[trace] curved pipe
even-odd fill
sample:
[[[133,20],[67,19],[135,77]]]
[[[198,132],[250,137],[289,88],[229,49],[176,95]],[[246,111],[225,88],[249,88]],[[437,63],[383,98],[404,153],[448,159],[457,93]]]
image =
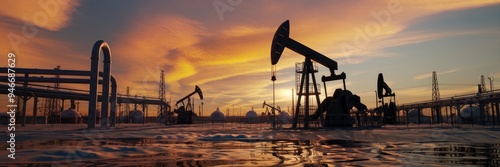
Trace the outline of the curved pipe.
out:
[[[102,49],[104,60],[103,81],[102,94],[103,94],[102,98],[101,127],[106,127],[107,123],[107,116],[109,100],[109,88],[110,74],[111,54],[110,49],[108,44],[102,40],[98,40],[94,45],[92,49],[91,56],[91,68],[89,92],[89,104],[88,111],[89,109],[88,129],[95,129],[96,116],[97,94],[98,79],[99,69],[99,55]]]

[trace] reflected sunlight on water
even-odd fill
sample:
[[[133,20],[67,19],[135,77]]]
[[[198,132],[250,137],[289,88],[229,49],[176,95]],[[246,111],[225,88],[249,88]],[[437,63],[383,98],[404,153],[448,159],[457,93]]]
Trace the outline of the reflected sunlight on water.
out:
[[[175,141],[159,138],[108,138],[98,142],[87,140],[70,140],[23,141],[18,144],[19,149],[47,150],[61,147],[61,149],[77,146],[81,152],[75,152],[81,156],[93,156],[100,161],[94,162],[94,157],[82,158],[78,165],[87,166],[96,165],[100,166],[119,165],[186,166],[299,166],[399,166],[403,165],[432,166],[468,165],[489,166],[496,166],[500,164],[499,152],[500,144],[470,144],[443,142],[417,142],[413,143],[383,142],[370,142],[346,140],[273,140],[237,139],[218,141],[205,141],[201,140],[189,141]],[[54,158],[40,157],[32,159],[38,163],[52,164],[55,162],[67,159],[64,155],[62,159]],[[120,156],[111,157],[106,153],[121,152]],[[46,155],[68,154],[66,152],[60,153],[47,151]]]

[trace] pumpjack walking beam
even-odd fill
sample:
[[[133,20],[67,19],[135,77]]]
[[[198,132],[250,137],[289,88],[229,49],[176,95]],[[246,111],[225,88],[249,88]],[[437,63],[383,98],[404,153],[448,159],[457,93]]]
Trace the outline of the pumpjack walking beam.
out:
[[[200,88],[196,85],[195,88],[195,90],[191,93],[181,99],[176,102],[176,106],[181,103],[182,103],[183,107],[185,105],[184,103],[184,99],[185,100],[189,98],[193,95],[197,93],[198,93],[198,94],[200,98],[200,100],[203,100],[203,94]]]

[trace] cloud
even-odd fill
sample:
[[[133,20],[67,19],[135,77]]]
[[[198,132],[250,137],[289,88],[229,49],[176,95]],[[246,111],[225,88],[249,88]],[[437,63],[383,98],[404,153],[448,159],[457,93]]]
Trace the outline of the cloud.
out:
[[[166,81],[174,91],[180,87],[178,81],[182,79],[193,75],[197,73],[196,65],[194,60],[203,58],[204,51],[195,47],[195,46],[207,33],[199,22],[177,15],[162,15],[160,16],[149,16],[142,18],[146,16],[137,16],[138,22],[125,30],[124,35],[119,37],[118,43],[113,46],[114,53],[117,57],[115,62],[122,71],[121,75],[125,78],[127,85],[134,85],[141,84],[145,82],[154,81],[158,82],[161,70],[165,70]]]
[[[2,5],[0,7],[0,15],[8,17],[40,27],[46,29],[46,30],[57,31],[63,28],[68,25],[71,19],[71,15],[75,12],[76,7],[80,5],[79,1],[53,0],[41,0],[39,1],[24,1],[8,1],[2,2]]]
[[[416,80],[419,80],[429,78],[432,76],[432,73],[424,73],[426,74],[422,74],[412,77]],[[453,73],[458,71],[458,69],[452,69],[442,72],[437,72],[437,75],[443,75]]]
[[[249,110],[253,105],[257,111],[264,100],[270,102],[272,95],[270,76],[269,46],[277,26],[286,19],[290,19],[291,25],[290,37],[340,63],[349,64],[360,64],[376,57],[386,58],[400,56],[383,51],[389,47],[412,44],[433,40],[450,36],[459,32],[404,32],[414,19],[436,12],[442,12],[446,10],[423,10],[418,6],[403,3],[405,10],[397,15],[393,15],[391,22],[388,26],[382,28],[379,34],[372,39],[371,43],[362,49],[358,54],[350,56],[350,61],[346,61],[338,45],[342,42],[353,42],[356,34],[354,28],[358,27],[364,29],[367,23],[375,20],[370,13],[371,10],[379,11],[386,8],[387,2],[366,2],[356,3],[327,1],[315,2],[295,2],[284,4],[275,1],[266,3],[243,3],[225,17],[225,22],[211,25],[209,21],[184,15],[168,14],[163,15],[152,14],[159,11],[144,12],[142,16],[135,19],[140,21],[141,26],[134,24],[125,34],[130,34],[128,40],[142,43],[141,40],[149,40],[150,47],[139,47],[137,52],[132,51],[135,45],[121,45],[127,47],[121,55],[126,56],[147,55],[148,59],[140,58],[131,58],[141,66],[150,65],[158,65],[159,69],[165,69],[169,87],[167,91],[172,94],[174,100],[184,96],[192,91],[194,85],[199,85],[205,93],[205,111],[213,111],[218,105],[224,113],[227,108],[231,109],[232,105],[241,106],[243,111]],[[292,71],[296,62],[304,61],[304,57],[286,48],[277,66],[280,73],[278,82],[283,84],[276,88],[279,94],[276,98],[277,105],[287,107],[292,99],[284,93],[293,87],[294,79],[294,74],[285,73],[284,69]],[[424,87],[418,89],[398,90],[398,96],[404,98],[400,102],[409,102],[430,99],[430,88]],[[126,77],[131,79],[140,78],[145,75],[139,71],[144,67],[138,66],[137,71]],[[145,74],[152,76],[147,80],[156,81],[160,72],[156,72]],[[341,87],[341,84],[329,84],[329,94],[333,93],[332,88]],[[151,84],[149,94],[155,94],[156,85]],[[262,6],[275,9],[264,10],[254,14]],[[335,3],[347,3],[347,6],[331,5]],[[262,16],[274,16],[267,19],[261,19]],[[372,98],[362,98],[372,103]],[[273,10],[285,11],[282,14]],[[347,81],[348,86],[352,81]],[[316,12],[307,12],[311,10]]]
[[[272,32],[276,30],[275,28],[268,27],[264,27],[258,26],[260,27],[247,26],[239,25],[241,26],[236,26],[230,27],[222,31],[223,36],[230,38],[233,37],[241,37],[246,36],[257,35],[269,32]]]
[[[345,56],[340,45],[345,42],[354,45],[356,41],[357,27],[364,32],[367,24],[378,20],[370,13],[386,10],[388,5],[387,1],[286,1],[254,1],[250,3],[241,3],[231,12],[226,13],[224,22],[220,22],[210,2],[194,3],[183,1],[152,3],[146,2],[136,3],[129,6],[138,6],[132,11],[122,11],[113,8],[117,12],[129,12],[129,15],[117,15],[125,18],[112,18],[119,20],[130,20],[130,24],[121,24],[120,31],[108,32],[112,37],[109,41],[112,48],[113,58],[112,71],[119,81],[119,92],[123,92],[128,85],[134,94],[156,97],[160,71],[165,69],[168,97],[170,93],[174,100],[184,96],[193,90],[194,85],[199,85],[205,93],[207,112],[216,107],[229,108],[234,104],[241,105],[246,112],[252,106],[258,107],[265,100],[272,99],[270,75],[271,68],[269,54],[271,41],[278,24],[290,18],[291,27],[290,37],[336,61],[342,65],[359,64],[355,69],[360,73],[347,73],[351,76],[363,76],[366,70],[360,68],[372,68],[362,64],[374,58],[392,58],[400,55],[384,52],[387,48],[424,42],[456,35],[478,34],[480,31],[451,30],[447,32],[421,31],[406,32],[405,30],[417,19],[440,12],[484,6],[498,3],[498,1],[454,1],[450,0],[437,2],[419,1],[400,1],[404,11],[391,15],[390,22],[371,37],[369,43],[359,48],[358,52]],[[66,41],[53,37],[57,35],[44,32],[20,47],[20,55],[30,58],[21,63],[27,67],[52,68],[56,65],[61,65],[65,68],[88,69],[88,57],[88,50],[81,54],[73,49],[81,45],[75,41]],[[32,19],[39,12],[46,12],[38,3],[16,2],[9,1],[0,7],[0,15],[5,22],[0,23],[0,32],[16,31],[19,35],[23,22],[31,23],[50,32],[59,31],[71,24],[71,18],[80,4],[75,1],[60,1],[57,14],[49,17],[47,24]],[[286,48],[277,67],[279,74],[277,104],[285,108],[291,100],[287,92],[294,87],[294,62],[302,62],[304,57]],[[425,99],[429,97],[423,89],[413,89],[397,93],[402,95]],[[414,77],[416,81],[429,78],[432,74],[422,74]],[[10,43],[3,38],[2,46],[10,46]],[[452,73],[459,70],[452,69],[438,74]],[[342,87],[329,84],[329,88]],[[397,84],[404,84],[398,80]]]
[[[439,1],[417,1],[405,2],[416,6],[422,10],[422,9],[427,10],[433,12],[439,12],[451,10],[457,10],[470,8],[474,8],[491,5],[498,4],[500,3],[500,1],[496,0],[443,0]]]

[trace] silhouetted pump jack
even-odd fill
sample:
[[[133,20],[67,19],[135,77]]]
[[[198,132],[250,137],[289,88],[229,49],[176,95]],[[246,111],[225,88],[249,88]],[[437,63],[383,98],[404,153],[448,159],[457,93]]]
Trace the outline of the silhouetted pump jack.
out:
[[[323,112],[321,111],[330,110],[330,108],[326,109],[325,106],[320,104],[319,95],[313,69],[312,60],[328,68],[331,74],[330,76],[322,76],[322,82],[338,80],[343,79],[344,92],[346,88],[345,84],[346,74],[342,72],[339,76],[334,73],[338,68],[337,62],[300,43],[289,37],[290,30],[289,21],[287,20],[281,24],[274,35],[271,50],[271,61],[272,65],[277,64],[285,47],[290,49],[300,54],[305,57],[305,60],[302,72],[299,94],[295,111],[292,128],[296,128],[301,107],[301,97],[305,95],[304,117],[304,128],[309,128],[309,95],[311,95],[309,90],[309,74],[311,76],[314,88],[313,94],[315,94],[318,108],[318,114],[313,118],[320,118],[324,126],[335,126],[338,124],[349,126],[353,126],[347,121],[347,123],[340,119],[334,119],[324,120]],[[348,107],[342,107],[338,110],[331,109],[331,114],[344,118],[350,117]],[[345,106],[352,101],[342,101],[342,106]],[[328,102],[324,103],[330,103],[331,97]],[[330,121],[334,121],[333,122],[325,123]],[[339,123],[332,123],[337,121]],[[351,92],[346,92],[347,94]]]
[[[396,124],[397,122],[396,116],[397,108],[395,103],[395,93],[393,93],[391,89],[385,82],[382,73],[379,73],[377,81],[377,94],[378,98],[383,105],[375,109],[376,110],[378,115],[380,115],[383,113],[384,117],[383,118],[383,122],[386,124]],[[390,100],[389,104],[384,103],[384,98],[387,97],[392,97],[394,100]]]
[[[202,99],[203,101],[203,94],[201,89],[197,86],[195,86],[195,90],[191,93],[183,98],[177,101],[176,104],[177,109],[174,110],[174,112],[178,114],[177,120],[177,124],[192,124],[193,122],[193,116],[195,116],[195,114],[192,107],[190,97],[195,94],[197,93],[199,96],[201,101]],[[187,100],[187,104],[184,103],[185,100]],[[179,104],[182,104],[180,107]]]

